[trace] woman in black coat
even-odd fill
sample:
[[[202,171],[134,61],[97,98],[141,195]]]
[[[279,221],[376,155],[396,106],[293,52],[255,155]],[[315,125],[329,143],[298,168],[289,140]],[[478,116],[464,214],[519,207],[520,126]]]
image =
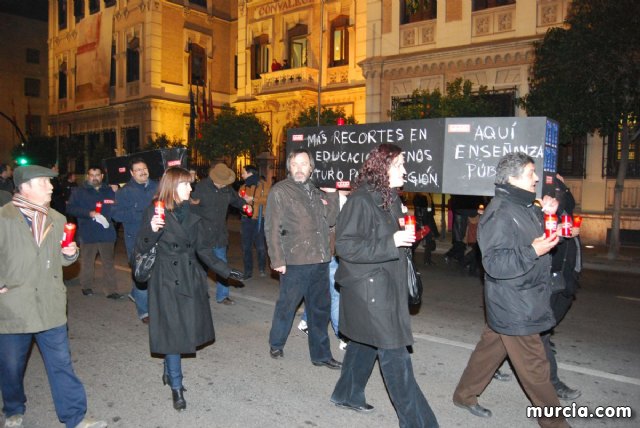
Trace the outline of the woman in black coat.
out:
[[[209,302],[207,276],[199,260],[219,275],[240,280],[244,279],[241,273],[228,267],[225,263],[213,256],[206,238],[214,233],[207,229],[200,217],[190,212],[190,173],[185,169],[173,167],[166,170],[158,188],[158,196],[147,210],[136,243],[136,253],[147,253],[155,244],[157,253],[151,276],[148,282],[149,298],[149,336],[151,353],[164,355],[165,364],[162,379],[164,384],[168,383],[172,390],[174,408],[179,411],[187,408],[183,393],[181,362],[181,354],[195,354],[196,347],[214,341],[214,330]],[[154,206],[157,201],[164,202],[164,213],[156,212]]]
[[[336,230],[336,253],[341,259],[335,278],[341,286],[340,313],[340,332],[350,340],[345,355],[341,374],[330,400],[337,406],[361,412],[373,411],[373,407],[366,402],[364,391],[376,359],[379,363],[389,395],[398,415],[400,427],[438,427],[437,420],[415,379],[407,347],[413,344],[408,305],[407,256],[416,237],[410,232],[399,229],[399,221],[406,211],[399,198],[397,188],[404,185],[404,159],[399,147],[389,144],[382,144],[371,151],[359,173],[355,188],[339,215]]]

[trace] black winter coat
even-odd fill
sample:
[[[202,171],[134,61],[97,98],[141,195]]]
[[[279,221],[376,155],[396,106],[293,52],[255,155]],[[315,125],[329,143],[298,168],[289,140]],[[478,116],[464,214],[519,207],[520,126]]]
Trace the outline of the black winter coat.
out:
[[[149,329],[150,349],[152,353],[165,354],[195,353],[197,346],[213,341],[215,336],[208,294],[207,275],[198,259],[205,263],[207,267],[225,278],[229,276],[230,270],[226,264],[213,255],[210,242],[204,240],[212,234],[200,217],[190,211],[181,225],[172,212],[166,211],[165,226],[156,233],[151,229],[150,220],[154,213],[153,204],[145,211],[136,244],[136,252],[147,252],[157,243],[157,256],[148,285],[149,299]]]
[[[227,213],[229,205],[241,209],[246,203],[231,186],[226,186],[220,189],[216,187],[211,179],[208,177],[199,182],[196,189],[191,194],[192,199],[199,200],[198,205],[192,205],[192,211],[203,219],[213,234],[209,237],[212,247],[226,247],[228,244]]]
[[[485,272],[484,292],[487,323],[491,329],[500,334],[519,336],[530,335],[546,331],[556,324],[550,306],[551,255],[547,254],[538,257],[532,245],[533,240],[543,234],[542,211],[532,203],[536,195],[510,185],[497,185],[495,195],[479,222],[478,241],[482,255],[482,261]]]
[[[336,229],[336,252],[341,260],[335,278],[340,285],[340,332],[354,341],[385,349],[395,349],[413,344],[408,303],[407,263],[406,248],[396,248],[393,236],[399,229],[399,218],[403,216],[400,199],[396,199],[389,210],[382,209],[382,199],[380,194],[364,186],[352,193],[339,214]]]

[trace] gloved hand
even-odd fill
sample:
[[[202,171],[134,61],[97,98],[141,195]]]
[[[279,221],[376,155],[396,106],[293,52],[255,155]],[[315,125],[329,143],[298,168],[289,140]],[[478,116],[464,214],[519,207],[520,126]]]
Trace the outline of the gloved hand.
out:
[[[230,271],[229,278],[232,279],[236,280],[241,282],[244,281],[245,277],[244,273],[240,271],[235,269],[231,269]]]
[[[92,219],[98,223],[105,229],[108,229],[110,225],[108,220],[101,214],[95,214],[94,218]]]

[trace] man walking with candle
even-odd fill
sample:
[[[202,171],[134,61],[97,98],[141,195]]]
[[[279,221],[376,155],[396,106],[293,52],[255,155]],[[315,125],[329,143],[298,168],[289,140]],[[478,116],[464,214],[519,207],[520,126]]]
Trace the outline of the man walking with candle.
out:
[[[103,182],[104,176],[100,167],[94,166],[88,169],[84,185],[74,190],[67,204],[67,213],[77,218],[78,223],[79,241],[82,251],[82,256],[80,260],[80,283],[83,295],[88,296],[93,295],[92,285],[96,257],[99,253],[103,268],[104,293],[107,298],[115,300],[123,298],[117,291],[116,273],[114,263],[114,250],[116,238],[116,231],[111,220],[115,199],[115,193],[112,188]]]
[[[30,348],[33,340],[37,343],[44,362],[58,419],[68,428],[103,428],[107,426],[106,422],[86,418],[87,400],[84,387],[74,372],[70,352],[66,315],[67,303],[62,268],[71,264],[77,260],[79,252],[75,241],[61,248],[66,217],[49,207],[53,187],[49,179],[58,175],[55,171],[35,165],[16,168],[14,176],[17,191],[11,202],[0,208],[0,384],[3,402],[4,427],[22,428],[27,401],[24,389],[24,375]]]
[[[487,208],[479,223],[478,238],[485,274],[484,292],[487,324],[453,395],[453,403],[479,417],[491,417],[491,411],[478,403],[478,397],[490,382],[504,358],[508,356],[523,388],[534,406],[560,406],[559,400],[550,379],[550,366],[539,334],[555,326],[555,319],[550,306],[551,258],[549,253],[558,243],[558,236],[554,233],[544,236],[542,211],[548,214],[555,214],[558,201],[548,196],[544,197],[542,210],[533,203],[536,196],[535,187],[538,180],[533,159],[522,152],[505,154],[496,167],[496,185],[495,196]],[[537,420],[541,427],[569,427],[564,417],[552,418],[541,417]]]

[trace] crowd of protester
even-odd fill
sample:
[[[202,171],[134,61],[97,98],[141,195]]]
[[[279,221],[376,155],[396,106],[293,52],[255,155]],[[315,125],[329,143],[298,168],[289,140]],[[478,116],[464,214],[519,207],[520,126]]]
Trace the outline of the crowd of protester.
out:
[[[61,269],[79,259],[81,293],[88,297],[101,292],[106,298],[134,300],[139,320],[148,325],[151,353],[165,359],[161,381],[171,389],[173,406],[178,412],[187,409],[180,357],[215,341],[206,268],[217,276],[215,302],[233,306],[228,284],[253,280],[255,247],[259,277],[277,273],[281,285],[269,335],[269,355],[275,359],[285,358],[284,349],[301,302],[306,307],[299,328],[308,335],[310,363],[341,372],[329,401],[341,408],[369,414],[375,408],[365,400],[366,384],[377,360],[401,427],[438,427],[437,418],[415,378],[409,351],[413,342],[409,312],[408,285],[417,247],[424,246],[423,265],[431,265],[439,231],[435,221],[436,206],[431,194],[414,194],[413,207],[419,229],[426,230],[418,239],[401,221],[408,210],[400,193],[406,173],[401,148],[384,143],[370,152],[350,189],[318,188],[311,178],[315,163],[308,150],[292,150],[287,159],[288,178],[271,185],[252,164],[241,168],[242,185],[236,189],[237,174],[223,163],[212,166],[201,181],[194,171],[171,166],[156,183],[143,159],[133,159],[128,167],[132,179],[122,187],[106,184],[103,169],[91,165],[82,184],[77,186],[74,173],[59,181],[56,168],[0,165],[0,311],[5,314],[0,321],[0,375],[6,427],[22,427],[26,403],[23,382],[31,339],[35,339],[43,355],[59,420],[69,428],[106,428],[106,422],[87,417],[86,394],[72,367],[66,321],[66,292]],[[484,273],[486,326],[453,395],[453,403],[479,417],[491,417],[491,411],[478,403],[478,397],[492,379],[509,380],[498,369],[507,358],[530,401],[537,406],[559,406],[559,400],[575,400],[581,393],[559,380],[550,333],[567,312],[575,295],[580,264],[579,229],[571,239],[543,233],[543,213],[572,213],[576,203],[559,175],[556,180],[556,194],[535,202],[537,177],[533,159],[519,152],[506,155],[496,167],[496,196],[492,199],[454,195],[451,199],[452,246],[443,259],[448,263],[457,262],[472,274]],[[133,273],[141,256],[155,257],[149,280],[131,276],[131,293],[119,294],[113,262],[118,223],[122,224],[126,251]],[[243,271],[228,266],[226,254],[229,240],[226,222],[230,206],[240,211]],[[66,222],[77,223],[77,244],[59,245]],[[342,363],[332,356],[328,331],[329,322],[345,353]],[[103,264],[103,290],[93,290],[94,265],[98,254]],[[564,418],[539,418],[540,427],[568,427]],[[564,276],[566,288],[550,292],[552,270]],[[19,313],[9,310],[18,304],[25,309]],[[9,257],[8,252],[20,251],[21,258]]]

